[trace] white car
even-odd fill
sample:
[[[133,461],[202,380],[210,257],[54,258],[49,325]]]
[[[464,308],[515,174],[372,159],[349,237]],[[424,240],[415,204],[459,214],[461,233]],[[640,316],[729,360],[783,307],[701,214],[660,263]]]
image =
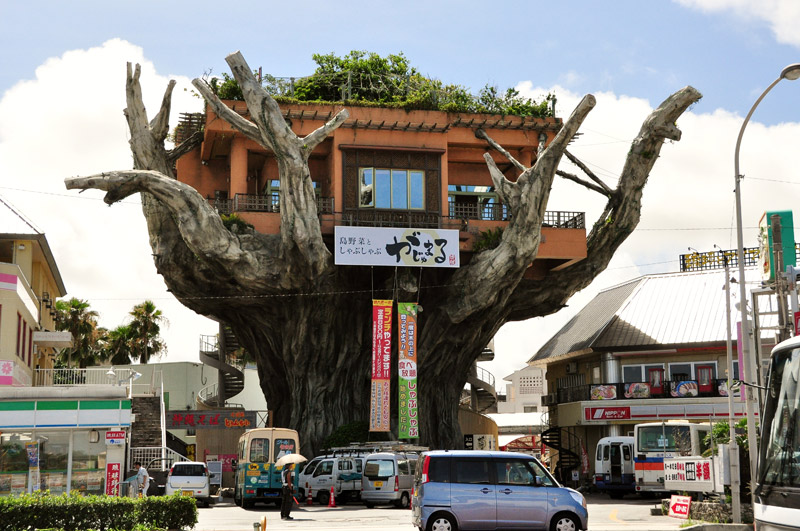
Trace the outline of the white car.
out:
[[[206,464],[202,462],[184,462],[176,462],[171,468],[168,475],[165,486],[165,494],[168,495],[179,493],[183,495],[193,497],[200,503],[207,507],[216,501],[216,497],[210,496],[210,476]]]

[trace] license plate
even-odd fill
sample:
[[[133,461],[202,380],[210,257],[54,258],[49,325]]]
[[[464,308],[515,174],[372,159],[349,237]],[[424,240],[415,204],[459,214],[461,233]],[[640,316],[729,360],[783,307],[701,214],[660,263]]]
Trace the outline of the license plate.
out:
[[[182,490],[181,493],[184,496],[191,496],[193,495],[193,491],[191,490]]]
[[[383,485],[383,481],[375,481],[373,485],[376,487],[382,487]]]

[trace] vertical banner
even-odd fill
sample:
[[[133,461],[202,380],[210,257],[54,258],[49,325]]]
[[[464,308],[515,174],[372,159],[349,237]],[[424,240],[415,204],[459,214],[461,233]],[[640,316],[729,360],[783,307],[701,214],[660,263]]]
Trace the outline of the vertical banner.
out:
[[[121,477],[121,463],[106,463],[106,487],[105,494],[111,496],[119,496],[119,489]]]
[[[417,353],[416,349],[417,335],[417,304],[413,303],[398,303],[398,365],[399,415],[398,438],[403,439],[419,438],[418,411],[417,372]]]
[[[26,453],[28,460],[29,471],[28,478],[28,484],[30,485],[32,493],[41,489],[40,482],[39,455],[39,442],[37,441],[25,442]]]
[[[390,366],[391,354],[392,300],[373,300],[372,368],[370,414],[370,431],[390,432]]]

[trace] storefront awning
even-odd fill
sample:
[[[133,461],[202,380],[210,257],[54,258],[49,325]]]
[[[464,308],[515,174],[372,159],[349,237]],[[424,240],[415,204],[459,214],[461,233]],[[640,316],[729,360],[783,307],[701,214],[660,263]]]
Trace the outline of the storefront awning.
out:
[[[71,347],[73,343],[71,333],[67,331],[35,331],[33,334],[33,342],[40,348],[50,347],[55,348],[66,348]]]

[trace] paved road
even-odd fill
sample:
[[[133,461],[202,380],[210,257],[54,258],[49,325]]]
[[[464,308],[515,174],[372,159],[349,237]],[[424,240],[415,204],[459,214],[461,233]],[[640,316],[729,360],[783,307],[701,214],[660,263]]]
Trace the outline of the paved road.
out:
[[[292,511],[293,521],[281,521],[278,508],[268,505],[258,505],[253,509],[246,510],[233,505],[230,499],[209,508],[199,508],[199,521],[194,531],[253,531],[253,523],[267,517],[267,530],[312,529],[316,531],[340,531],[350,529],[369,529],[393,531],[417,531],[410,523],[410,511],[386,507],[369,509],[357,503],[335,508],[301,505]],[[610,500],[607,496],[589,495],[587,499],[589,510],[589,531],[675,531],[679,529],[682,520],[661,516],[651,516],[650,509],[656,506],[658,500],[643,500],[633,495],[623,500]]]

